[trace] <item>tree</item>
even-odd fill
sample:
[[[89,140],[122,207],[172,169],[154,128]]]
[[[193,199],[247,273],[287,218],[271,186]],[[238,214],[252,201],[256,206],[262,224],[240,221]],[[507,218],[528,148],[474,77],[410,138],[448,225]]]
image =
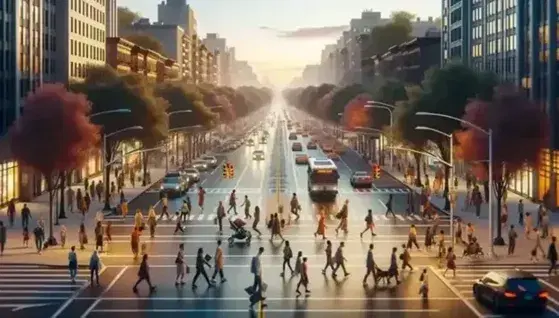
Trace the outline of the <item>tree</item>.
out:
[[[165,55],[163,46],[160,41],[153,37],[147,34],[141,33],[130,34],[124,38],[129,41],[134,43],[139,46],[156,52]]]
[[[45,178],[49,195],[49,244],[56,245],[53,228],[53,199],[59,178],[59,172],[80,167],[87,159],[88,154],[99,142],[99,129],[89,121],[88,115],[90,110],[89,104],[84,95],[68,92],[63,85],[51,84],[45,84],[34,93],[29,94],[24,103],[25,111],[12,128],[11,135],[11,149],[14,156],[18,161],[40,172]]]
[[[371,100],[371,96],[367,93],[363,93],[356,96],[345,105],[342,118],[342,122],[345,129],[353,130],[359,127],[369,127],[371,118],[368,113],[368,109],[364,106]]]
[[[365,88],[359,84],[354,84],[341,88],[340,90],[336,91],[332,98],[330,106],[327,112],[326,116],[330,121],[339,122],[340,118],[339,114],[344,112],[345,107],[352,99],[361,94],[366,92]]]
[[[359,40],[363,42],[365,48],[361,56],[369,57],[374,55],[386,53],[390,47],[409,41],[411,38],[411,23],[404,23],[405,19],[402,15],[399,14],[395,16],[396,20],[384,25],[374,27],[371,33],[360,36]]]
[[[406,100],[408,98],[406,88],[403,82],[395,79],[387,79],[389,80],[384,80],[376,87],[371,99],[390,105],[395,105],[397,102]],[[390,124],[390,114],[386,109],[370,108],[370,116],[372,116],[371,126],[380,129],[385,126]]]
[[[118,7],[118,25],[119,29],[128,27],[132,25],[134,23],[142,17],[137,13],[130,10],[129,8],[125,7]]]
[[[496,220],[489,220],[496,223],[497,233],[494,244],[499,245],[504,245],[500,225],[502,200],[507,190],[512,175],[526,165],[533,167],[537,167],[541,150],[546,147],[548,127],[545,115],[539,107],[527,99],[524,94],[514,88],[506,86],[499,86],[496,90],[492,101],[487,101],[476,99],[468,103],[463,119],[486,130],[492,130],[493,156],[492,164],[493,172],[493,189],[497,202],[497,215]],[[465,125],[462,130],[456,134],[459,145],[456,154],[466,161],[476,163],[473,171],[480,180],[488,180],[488,163],[481,163],[489,159],[488,135]]]
[[[412,20],[416,18],[416,15],[412,13],[405,11],[396,11],[391,13],[391,19],[393,24],[400,25],[406,27],[409,33],[411,34],[413,30],[412,24]]]

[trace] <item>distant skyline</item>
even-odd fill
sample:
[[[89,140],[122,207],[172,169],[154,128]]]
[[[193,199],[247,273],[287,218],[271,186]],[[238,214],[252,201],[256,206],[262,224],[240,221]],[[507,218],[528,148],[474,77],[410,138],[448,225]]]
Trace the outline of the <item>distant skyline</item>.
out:
[[[216,33],[227,39],[227,46],[236,48],[237,59],[248,61],[260,78],[266,77],[276,85],[285,85],[295,77],[299,76],[306,64],[319,64],[321,52],[326,44],[334,43],[348,25],[351,18],[359,18],[363,10],[381,11],[384,17],[389,17],[391,12],[402,10],[408,11],[423,19],[440,16],[441,0],[426,0],[420,1],[398,0],[385,1],[377,0],[210,0],[186,0],[194,9],[198,25],[198,33],[203,37],[208,33]],[[118,0],[118,5],[127,7],[152,21],[157,21],[157,5],[164,0]]]

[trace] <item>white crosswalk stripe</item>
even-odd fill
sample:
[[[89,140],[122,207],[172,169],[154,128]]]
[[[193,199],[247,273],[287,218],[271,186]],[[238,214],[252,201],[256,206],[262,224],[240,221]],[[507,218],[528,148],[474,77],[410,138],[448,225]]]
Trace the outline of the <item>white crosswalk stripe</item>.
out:
[[[454,287],[465,297],[473,297],[473,284],[490,271],[508,271],[521,270],[532,273],[536,277],[541,280],[546,280],[549,278],[548,271],[549,266],[544,264],[533,264],[511,265],[503,264],[505,265],[493,264],[475,264],[477,265],[465,266],[457,265],[456,275],[454,278],[451,269],[447,272],[445,277],[453,287]],[[444,274],[445,268],[439,269],[440,275]]]
[[[405,188],[366,188],[362,189],[340,189],[338,193],[342,195],[353,194],[361,194],[365,195],[370,194],[405,194],[409,192],[409,190]],[[250,194],[255,194],[274,193],[278,191],[277,189],[246,188],[204,188],[206,194],[229,194],[235,189],[237,194],[249,195]],[[295,192],[301,194],[308,193],[308,190],[305,188],[294,189],[282,188],[278,190],[283,193],[290,193]],[[188,193],[193,194],[197,194],[199,190],[197,189],[189,189]]]

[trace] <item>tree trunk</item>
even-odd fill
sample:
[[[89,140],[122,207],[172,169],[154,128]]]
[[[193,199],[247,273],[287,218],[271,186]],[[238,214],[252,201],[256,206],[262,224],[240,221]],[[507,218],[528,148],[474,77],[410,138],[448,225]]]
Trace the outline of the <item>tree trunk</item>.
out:
[[[109,211],[111,210],[110,201],[110,181],[111,169],[112,165],[106,165],[104,168],[105,173],[104,174],[104,178],[103,182],[104,184],[104,206],[103,210],[105,211]],[[111,162],[112,155],[112,151],[110,146],[109,145],[105,151],[105,162]]]
[[[66,172],[62,171],[59,176],[60,180],[60,187],[59,185],[60,191],[59,211],[59,215],[58,218],[60,219],[64,219],[66,218],[65,211],[65,194],[66,180],[67,182],[66,176]]]
[[[497,234],[493,241],[493,245],[501,246],[505,245],[504,239],[502,237],[501,217],[502,211],[502,201],[503,195],[506,190],[506,183],[502,181],[495,182],[495,192],[497,208],[496,219],[496,223],[494,219],[489,221],[495,223],[497,228]]]
[[[449,185],[449,181],[450,175],[449,177],[451,167],[445,165],[444,172],[444,176],[445,180],[444,185],[443,196],[445,199],[445,203],[444,210],[449,212],[450,208]],[[437,142],[437,147],[438,147],[441,154],[443,160],[447,162],[450,162],[450,156],[449,152],[446,151],[445,145],[441,142]]]
[[[54,193],[53,176],[54,175],[50,174],[46,176],[45,176],[47,180],[47,190],[49,194],[49,220],[48,218],[49,226],[49,233],[48,237],[46,241],[49,245],[56,245],[56,239],[54,235],[54,222],[53,217],[54,219],[53,210],[53,199]]]
[[[143,172],[142,185],[143,186],[145,187],[147,184],[147,177],[148,173],[147,168],[149,159],[149,155],[148,152],[144,152],[143,154],[142,167]]]
[[[420,187],[422,186],[421,177],[421,165],[422,161],[421,158],[421,154],[415,153],[413,155],[415,160],[416,166],[416,177],[414,181],[415,182],[415,186]],[[407,169],[407,167],[404,168]]]

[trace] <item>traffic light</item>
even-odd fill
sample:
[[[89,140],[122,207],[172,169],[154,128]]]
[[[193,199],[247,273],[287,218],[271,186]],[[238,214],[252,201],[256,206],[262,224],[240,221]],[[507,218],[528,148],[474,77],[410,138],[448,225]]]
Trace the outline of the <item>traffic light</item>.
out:
[[[373,167],[373,175],[374,179],[379,179],[380,177],[381,172],[380,167],[378,164],[374,164]]]
[[[226,163],[225,165],[224,163],[223,168],[223,178],[228,179],[230,178],[229,174],[229,170]]]
[[[232,164],[231,163],[227,163],[223,165],[223,178],[228,179],[232,179],[234,176],[234,168]]]

